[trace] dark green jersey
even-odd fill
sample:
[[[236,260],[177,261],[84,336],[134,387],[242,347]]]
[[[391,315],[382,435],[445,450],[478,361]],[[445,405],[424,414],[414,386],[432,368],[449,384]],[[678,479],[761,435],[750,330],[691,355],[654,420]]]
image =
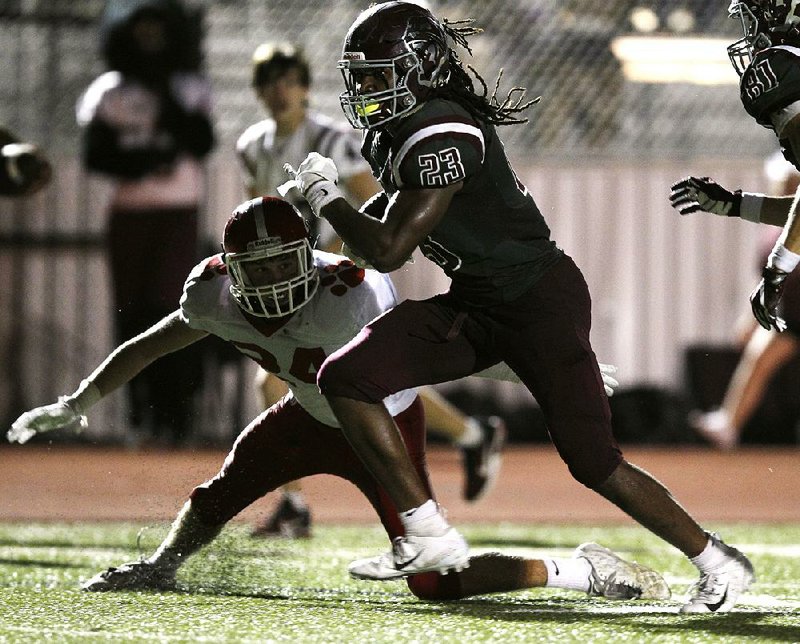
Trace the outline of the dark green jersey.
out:
[[[751,62],[742,75],[740,86],[741,99],[745,109],[762,126],[774,130],[775,126],[774,117],[783,111],[781,118],[789,118],[794,113],[800,112],[800,48],[782,45],[764,49],[756,53]],[[798,163],[787,144],[782,140],[781,145],[787,159],[800,169]]]
[[[444,218],[420,247],[424,255],[439,265],[452,280],[452,291],[470,304],[482,306],[511,301],[526,292],[563,254],[550,239],[550,231],[532,197],[513,172],[494,127],[476,119],[460,105],[450,100],[436,99],[425,103],[391,130],[370,131],[366,133],[362,150],[388,195],[398,190],[441,187],[463,181],[463,187],[454,197]]]

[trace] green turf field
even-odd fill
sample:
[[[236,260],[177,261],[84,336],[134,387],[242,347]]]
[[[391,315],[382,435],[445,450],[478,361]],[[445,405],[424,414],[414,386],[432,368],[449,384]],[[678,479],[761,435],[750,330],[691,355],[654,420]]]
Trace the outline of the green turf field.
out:
[[[710,526],[749,554],[759,578],[734,612],[725,615],[683,616],[676,613],[681,598],[695,578],[691,565],[679,554],[639,527],[499,526],[461,526],[474,551],[500,550],[532,557],[545,553],[567,557],[581,541],[597,541],[662,572],[672,587],[674,599],[668,602],[617,602],[586,598],[583,594],[541,589],[480,597],[455,602],[429,603],[416,600],[401,582],[378,583],[350,580],[345,567],[352,558],[371,555],[388,547],[382,532],[376,527],[315,526],[315,537],[303,542],[251,539],[243,526],[232,526],[213,544],[188,562],[179,574],[182,592],[126,592],[95,594],[79,591],[78,583],[102,569],[150,553],[166,533],[167,525],[142,527],[128,524],[80,525],[0,525],[0,642],[343,642],[417,642],[422,643],[461,642],[799,642],[800,633],[800,526]]]

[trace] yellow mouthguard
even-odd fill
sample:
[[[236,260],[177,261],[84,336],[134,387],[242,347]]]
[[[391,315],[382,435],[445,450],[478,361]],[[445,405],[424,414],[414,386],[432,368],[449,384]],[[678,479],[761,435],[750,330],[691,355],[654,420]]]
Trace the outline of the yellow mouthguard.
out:
[[[361,116],[368,116],[380,109],[380,103],[371,103],[364,106],[356,106],[356,112]]]

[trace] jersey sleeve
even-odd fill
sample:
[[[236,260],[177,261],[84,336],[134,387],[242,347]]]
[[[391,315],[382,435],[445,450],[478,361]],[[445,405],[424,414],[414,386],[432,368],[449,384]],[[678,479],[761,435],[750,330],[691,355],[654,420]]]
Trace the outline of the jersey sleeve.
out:
[[[436,188],[467,180],[480,170],[485,157],[485,142],[482,130],[476,121],[465,112],[437,108],[436,102],[432,102],[422,110],[416,118],[412,118],[392,143],[392,172],[395,185],[399,188]]]
[[[778,46],[759,51],[742,76],[740,86],[740,96],[745,110],[762,126],[776,130],[779,136],[783,127],[793,116],[800,112],[800,49],[794,47]]]

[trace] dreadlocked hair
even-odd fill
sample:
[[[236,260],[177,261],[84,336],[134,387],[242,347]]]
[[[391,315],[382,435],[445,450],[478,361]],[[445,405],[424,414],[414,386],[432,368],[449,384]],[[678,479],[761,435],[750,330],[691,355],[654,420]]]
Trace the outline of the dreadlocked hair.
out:
[[[450,70],[450,77],[446,85],[435,90],[435,95],[444,98],[454,100],[463,106],[475,117],[494,125],[510,125],[528,122],[528,117],[519,116],[523,111],[540,101],[541,97],[537,97],[531,100],[525,100],[526,88],[516,86],[511,88],[502,102],[498,100],[497,95],[503,72],[502,68],[497,77],[492,95],[488,96],[488,88],[483,78],[470,64],[466,66],[483,88],[482,94],[476,93],[473,81],[465,69],[455,51],[450,47],[448,54],[448,62]],[[457,44],[462,47],[472,56],[472,51],[468,43],[467,36],[483,33],[483,29],[473,26],[474,19],[468,19],[453,21],[443,18],[442,25],[444,32]]]

